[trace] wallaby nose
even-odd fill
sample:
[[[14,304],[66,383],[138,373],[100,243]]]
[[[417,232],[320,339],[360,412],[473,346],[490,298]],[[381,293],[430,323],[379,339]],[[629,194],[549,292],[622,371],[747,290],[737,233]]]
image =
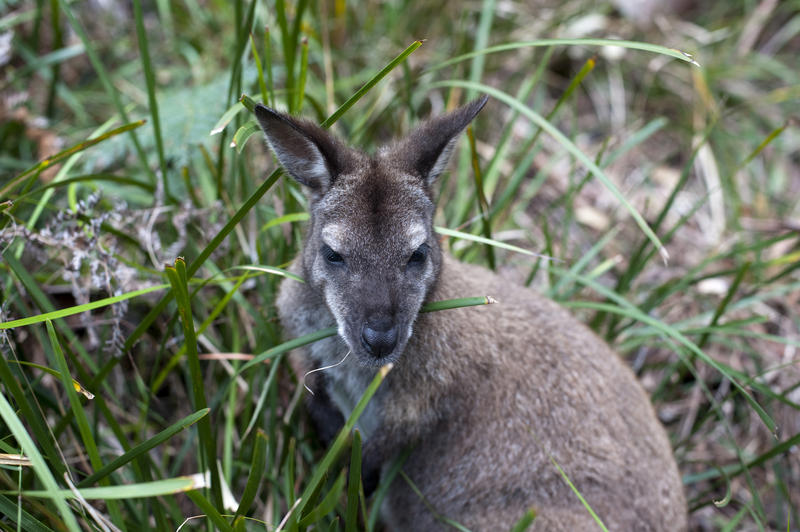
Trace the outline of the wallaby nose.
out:
[[[387,318],[381,318],[376,320],[370,320],[365,323],[362,329],[361,338],[362,344],[369,353],[378,358],[388,355],[392,352],[397,343],[397,329],[393,324],[391,320]]]

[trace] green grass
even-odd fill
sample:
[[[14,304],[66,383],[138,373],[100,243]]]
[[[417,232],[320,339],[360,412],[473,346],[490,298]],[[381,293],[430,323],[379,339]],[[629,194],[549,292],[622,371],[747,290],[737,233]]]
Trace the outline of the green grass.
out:
[[[752,2],[718,2],[643,32],[606,4],[573,0],[538,11],[523,3],[414,3],[134,1],[104,12],[73,1],[10,2],[0,17],[0,33],[11,32],[9,59],[0,76],[0,263],[0,453],[26,455],[30,466],[0,465],[0,528],[4,530],[155,529],[290,530],[380,530],[379,507],[389,480],[405,481],[400,456],[372,497],[365,500],[359,478],[361,441],[352,420],[328,450],[320,447],[302,410],[304,388],[285,360],[287,351],[336,333],[328,329],[297,339],[283,337],[274,306],[277,287],[301,244],[306,205],[299,187],[276,167],[250,114],[256,99],[299,113],[369,150],[407,131],[422,119],[485,92],[493,98],[465,136],[450,172],[441,179],[437,230],[454,255],[529,283],[577,313],[626,358],[642,379],[672,439],[688,496],[693,528],[796,530],[800,519],[800,471],[793,457],[800,442],[800,179],[798,141],[800,2],[784,0],[759,20]],[[487,302],[475,298],[430,304],[427,312]],[[599,15],[600,29],[578,35],[582,16]],[[519,531],[536,522],[534,509],[513,519]]]

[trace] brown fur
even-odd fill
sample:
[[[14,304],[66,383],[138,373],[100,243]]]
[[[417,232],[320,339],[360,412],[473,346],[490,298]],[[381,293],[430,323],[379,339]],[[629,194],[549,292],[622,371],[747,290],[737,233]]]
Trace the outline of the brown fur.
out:
[[[463,264],[441,252],[432,229],[431,185],[457,134],[483,106],[474,104],[427,123],[404,141],[372,158],[354,151],[336,155],[338,168],[311,185],[311,223],[304,251],[292,267],[310,282],[283,281],[277,302],[281,320],[291,337],[338,324],[341,336],[325,339],[293,354],[293,361],[301,372],[340,361],[350,350],[351,354],[343,364],[311,376],[309,382],[318,395],[311,399],[312,415],[328,434],[346,417],[381,363],[391,360],[396,364],[359,421],[365,435],[364,468],[379,471],[405,448],[413,449],[402,469],[424,496],[425,502],[399,477],[393,482],[383,509],[388,530],[444,530],[443,516],[476,531],[509,529],[530,507],[538,513],[531,530],[592,530],[598,526],[559,472],[556,463],[610,530],[685,531],[686,507],[680,479],[667,437],[634,374],[598,337],[559,306],[480,267]],[[360,328],[377,314],[400,324],[410,314],[414,333],[399,339],[396,350],[375,361],[358,341]],[[308,166],[296,164],[298,140],[279,120],[292,120],[267,110],[258,115],[271,145],[294,178]],[[496,298],[500,304],[418,314],[419,303],[485,294]],[[404,229],[423,223],[430,252],[422,269],[412,270]],[[329,264],[319,257],[322,228],[335,223],[343,263]],[[292,128],[302,136],[305,123],[292,121]]]

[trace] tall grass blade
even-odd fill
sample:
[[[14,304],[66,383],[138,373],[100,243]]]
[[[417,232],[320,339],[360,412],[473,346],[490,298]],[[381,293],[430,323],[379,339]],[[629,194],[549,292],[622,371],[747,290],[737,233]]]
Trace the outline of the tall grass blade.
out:
[[[108,182],[120,185],[135,187],[140,189],[149,194],[154,193],[155,189],[152,185],[145,183],[133,178],[107,173],[96,173],[92,174],[80,175],[45,184],[16,197],[14,202],[21,202],[21,200],[30,198],[51,189],[65,187],[84,182]]]
[[[460,231],[439,226],[434,229],[439,234],[450,237],[468,240],[523,254],[534,257],[539,257],[549,259],[550,258],[514,245],[499,241]]]
[[[233,528],[217,509],[220,505],[214,505],[198,491],[187,491],[187,496],[201,509],[209,520],[214,525],[215,529],[225,532],[233,532]]]
[[[238,101],[226,110],[211,130],[209,134],[213,136],[223,131],[228,124],[232,121],[237,114],[247,108],[241,101]]]
[[[265,105],[268,101],[270,106],[271,107],[275,108],[275,96],[272,65],[272,50],[269,27],[265,27],[265,35],[264,39],[265,49],[265,68],[267,77],[266,80],[266,86],[269,100],[264,100]]]
[[[165,194],[170,197],[168,182],[167,168],[162,135],[158,104],[156,96],[155,75],[149,52],[148,37],[144,25],[142,13],[141,0],[133,0],[134,18],[139,49],[147,90],[149,108],[152,121],[153,132],[163,186]]]
[[[117,112],[124,122],[130,122],[127,112],[120,98],[117,90],[113,85],[104,65],[97,52],[92,41],[81,24],[74,15],[69,4],[66,0],[59,0],[59,4],[62,10],[67,17],[70,25],[82,42],[91,63],[98,76],[107,95],[115,107]],[[143,169],[151,177],[151,182],[155,183],[155,176],[150,168],[147,160],[147,156],[142,147],[135,132],[131,128],[128,132],[136,150]]]
[[[471,126],[467,128],[467,136],[469,141],[470,151],[470,156],[475,184],[476,197],[478,205],[484,236],[488,240],[492,240],[489,212],[489,205],[484,192],[482,174],[480,168],[473,130]],[[495,260],[494,251],[491,245],[486,244],[487,258],[490,269],[495,270]]]
[[[523,532],[527,530],[533,523],[536,517],[536,513],[534,509],[529,509],[514,525],[510,530],[510,532]]]
[[[48,527],[43,523],[23,508],[21,504],[4,496],[0,496],[0,515],[4,516],[12,523],[18,524],[16,530],[23,530],[27,532],[52,532],[53,529]]]
[[[115,296],[105,298],[92,302],[67,308],[5,322],[0,322],[0,330],[30,325],[45,321],[58,319],[108,306],[129,299],[153,292],[163,290],[170,285],[161,284]]]
[[[10,360],[7,362],[14,364],[22,365],[35,368],[47,373],[61,380],[61,373],[58,371],[46,366],[26,361]],[[94,395],[82,385],[74,377],[71,381],[74,390],[90,400],[94,398]]]
[[[478,52],[486,48],[488,43],[496,7],[496,0],[483,0],[481,8],[477,31],[474,37],[474,52]],[[486,54],[477,53],[471,57],[469,73],[469,80],[477,84],[483,77],[485,60]],[[475,89],[470,89],[467,93],[468,100],[475,98]]]
[[[78,428],[84,448],[89,457],[92,468],[96,471],[102,467],[102,462],[94,435],[89,425],[89,420],[78,395],[73,386],[66,360],[52,322],[48,320],[46,326],[56,364],[59,369],[61,381],[66,390],[71,410]],[[117,524],[123,522],[119,506],[116,502],[107,502],[109,512]]]
[[[34,173],[37,175],[43,171],[64,159],[115,136],[142,126],[146,121],[140,120],[125,125],[103,134],[95,138],[81,142],[44,159],[35,165],[15,177],[0,190],[0,199],[5,196],[24,179]]]
[[[553,457],[551,455],[550,459],[552,463],[556,468],[564,481],[578,498],[584,507],[590,514],[592,516],[596,523],[604,532],[608,532],[607,528],[585,499],[580,492],[573,484],[567,475]]]
[[[182,258],[177,258],[173,266],[167,266],[165,269],[174,293],[179,315],[183,326],[184,338],[194,408],[198,410],[207,409],[204,384],[197,351],[197,341],[188,289],[186,264]],[[201,449],[199,458],[201,466],[205,466],[211,478],[211,489],[214,500],[217,507],[222,507],[222,496],[220,482],[216,465],[216,440],[213,435],[209,416],[204,416],[199,420],[198,431]]]
[[[431,87],[451,87],[474,88],[499,100],[520,112],[555,139],[570,153],[595,175],[598,179],[627,210],[640,228],[656,247],[666,262],[669,255],[661,242],[643,218],[599,167],[589,158],[570,140],[562,133],[538,114],[513,97],[504,92],[484,84],[476,84],[460,80],[451,80],[433,83]]]
[[[254,120],[250,120],[239,128],[236,132],[231,142],[231,147],[235,148],[238,154],[242,152],[247,141],[254,135],[261,133],[260,125]]]
[[[257,71],[257,79],[261,95],[261,101],[265,103],[265,105],[269,103],[268,97],[267,86],[265,81],[263,67],[258,51],[252,31],[249,34],[251,49],[251,53],[253,54],[253,58]]]
[[[56,448],[51,434],[44,418],[39,415],[39,411],[34,410],[31,402],[24,392],[19,383],[16,376],[12,373],[4,356],[0,356],[0,379],[5,387],[5,393],[11,396],[17,404],[19,411],[32,430],[34,438],[43,448],[49,462],[58,475],[66,473],[65,461]]]
[[[208,415],[210,409],[205,408],[187,416],[152,437],[129,450],[99,469],[94,473],[77,484],[79,488],[87,487],[104,478],[145,453],[167,441],[180,432],[191,426],[204,417]]]
[[[749,261],[744,263],[737,273],[731,285],[723,298],[715,310],[714,314],[708,326],[714,328],[718,324],[719,320],[726,310],[736,293],[744,277],[750,269],[751,263]],[[708,340],[710,332],[705,332],[698,341],[697,344],[700,349],[704,348]]]
[[[266,460],[268,437],[263,431],[259,429],[255,437],[255,443],[253,447],[253,457],[245,488],[234,518],[246,515],[255,499],[260,484],[266,470]]]
[[[679,50],[642,42],[612,39],[599,39],[588,38],[584,39],[542,39],[507,43],[486,48],[457,56],[441,62],[427,68],[426,72],[432,72],[460,62],[478,56],[531,47],[570,46],[586,46],[599,47],[612,46],[645,51],[668,56],[699,66],[691,54]]]
[[[353,433],[347,494],[347,502],[345,514],[345,532],[357,532],[358,528],[358,510],[361,490],[361,469],[362,449],[361,434],[359,430],[355,429]]]
[[[202,489],[206,483],[203,475],[195,474],[150,482],[136,483],[114,486],[109,486],[78,489],[77,493],[83,498],[89,500],[118,500],[155,497],[166,495],[189,492],[193,490]],[[59,497],[64,498],[75,498],[76,494],[72,490],[64,489],[54,491],[45,490],[25,490],[21,492],[24,496],[32,497],[55,499]]]
[[[372,501],[367,522],[367,532],[375,532],[380,515],[380,511],[383,501],[387,495],[390,487],[402,470],[403,465],[411,453],[412,449],[408,448],[393,460],[381,475],[380,483],[372,497]]]
[[[371,89],[396,67],[405,61],[407,57],[422,45],[422,41],[415,41],[377,73],[373,76],[347,100],[331,115],[320,125],[326,129],[334,123]]]
[[[259,354],[239,368],[237,374],[241,374],[252,367],[261,363],[265,360],[276,357],[280,354],[287,352],[291,350],[314,342],[335,335],[336,331],[336,327],[331,327],[307,334],[297,338],[273,347]]]
[[[213,323],[228,304],[242,285],[250,276],[248,273],[239,277],[234,285],[218,302],[197,330],[197,334],[201,334]],[[154,396],[160,388],[167,376],[183,357],[185,353],[186,346],[184,344],[170,359],[159,372],[151,384],[151,392]]]
[[[301,42],[301,55],[299,77],[296,92],[296,102],[294,106],[294,112],[299,113],[301,112],[305,98],[308,64],[308,55],[309,51],[308,40],[305,36]]]
[[[776,435],[777,427],[774,421],[750,394],[742,384],[728,371],[721,364],[698,348],[696,344],[675,328],[661,321],[646,314],[616,293],[596,282],[568,272],[555,269],[561,275],[566,275],[578,282],[588,287],[611,300],[616,305],[601,303],[583,303],[589,308],[594,308],[598,310],[605,310],[612,313],[618,313],[622,310],[631,317],[660,331],[666,336],[674,340],[685,347],[704,362],[718,371],[731,381],[731,382],[744,397],[761,419],[770,432]]]
[[[445,300],[435,302],[425,303],[420,310],[421,313],[434,312],[444,310],[474,306],[489,305],[497,302],[489,296],[482,296],[480,297],[470,297]]]
[[[7,400],[4,394],[0,394],[0,416],[4,421],[9,431],[14,437],[23,452],[30,460],[35,473],[45,487],[44,494],[52,499],[63,520],[63,523],[70,532],[80,532],[81,530],[71,510],[67,504],[66,500],[71,494],[68,489],[63,491],[59,489],[56,481],[34,442],[28,434],[15,412]]]
[[[301,496],[293,517],[301,514],[309,497],[316,489],[344,448],[350,433],[372,397],[389,372],[392,368],[392,364],[387,364],[379,369],[352,412],[322,460],[317,464],[313,473]]]
[[[344,470],[339,475],[336,480],[320,503],[301,518],[299,522],[299,527],[302,528],[309,526],[319,521],[334,510],[344,489],[346,477]]]

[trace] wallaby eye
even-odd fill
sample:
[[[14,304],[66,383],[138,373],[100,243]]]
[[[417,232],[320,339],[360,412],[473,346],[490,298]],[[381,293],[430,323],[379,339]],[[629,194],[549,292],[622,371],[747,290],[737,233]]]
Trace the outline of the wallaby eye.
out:
[[[325,260],[330,264],[336,265],[340,265],[344,264],[344,260],[342,256],[327,245],[323,245],[321,249],[321,253]]]
[[[409,259],[408,264],[411,265],[419,265],[424,263],[427,258],[429,250],[429,246],[423,243],[413,252]]]

